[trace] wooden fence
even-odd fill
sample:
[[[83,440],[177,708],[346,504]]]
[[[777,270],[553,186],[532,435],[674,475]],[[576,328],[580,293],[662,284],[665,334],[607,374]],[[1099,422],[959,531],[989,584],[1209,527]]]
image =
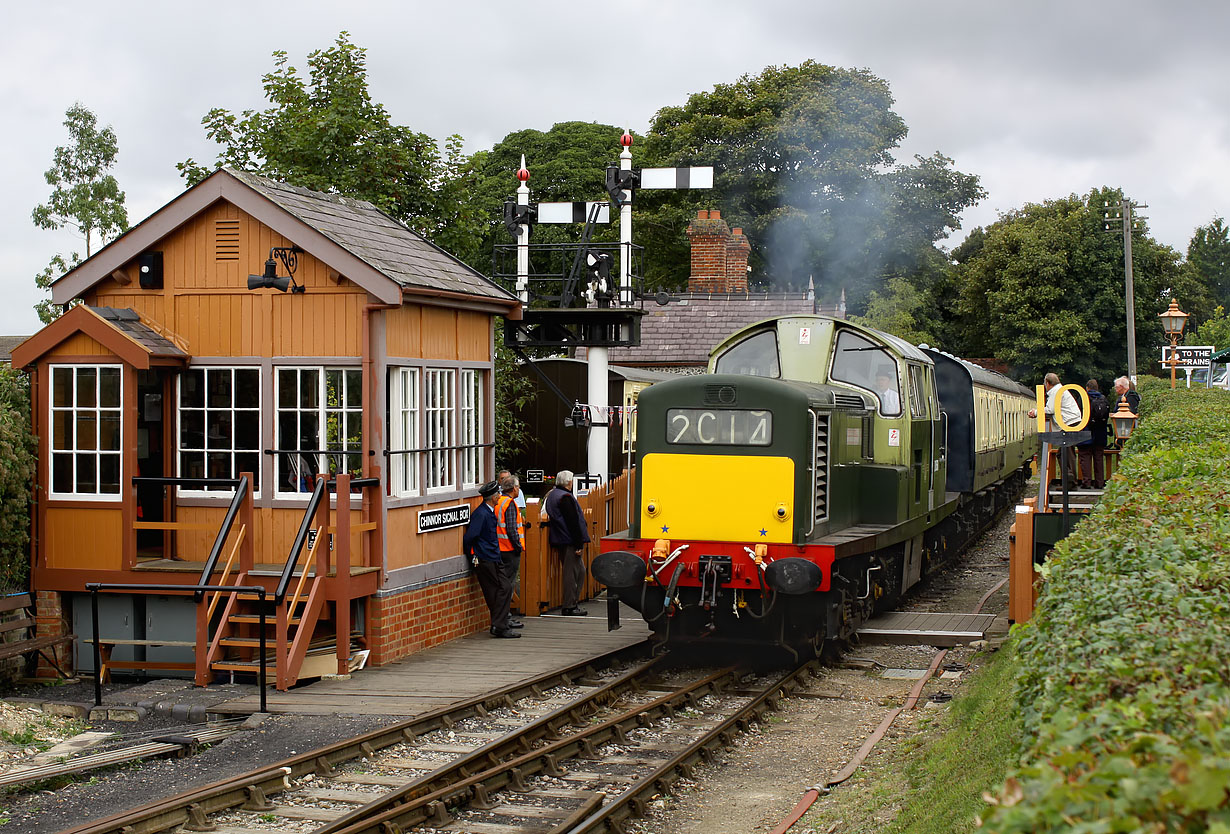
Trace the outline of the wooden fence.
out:
[[[540,504],[530,503],[527,508],[524,552],[520,570],[520,583],[512,607],[527,616],[535,616],[562,605],[561,566],[549,547],[547,524],[539,522]],[[599,552],[599,541],[603,536],[623,531],[629,527],[630,494],[635,492],[635,470],[628,471],[599,488],[577,499],[587,520],[591,542],[584,549],[583,558],[586,570],[586,577],[579,596],[583,600],[596,597],[603,587],[592,578],[589,568],[593,559]]]

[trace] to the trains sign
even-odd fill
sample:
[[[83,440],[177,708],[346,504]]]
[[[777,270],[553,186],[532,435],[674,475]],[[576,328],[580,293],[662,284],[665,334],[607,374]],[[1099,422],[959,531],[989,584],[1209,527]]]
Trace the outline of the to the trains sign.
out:
[[[1188,369],[1209,368],[1211,361],[1211,357],[1215,349],[1214,346],[1179,346],[1175,348],[1168,346],[1163,346],[1161,363],[1163,367],[1170,367],[1172,349],[1177,351],[1177,357],[1178,361],[1175,367],[1181,369]]]
[[[423,533],[466,525],[469,521],[470,515],[470,507],[464,504],[454,506],[419,512],[418,519],[418,532]]]

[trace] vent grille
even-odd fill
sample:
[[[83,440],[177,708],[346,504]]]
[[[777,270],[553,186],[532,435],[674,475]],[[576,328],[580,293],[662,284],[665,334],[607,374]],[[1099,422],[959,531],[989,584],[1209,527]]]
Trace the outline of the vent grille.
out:
[[[840,408],[853,409],[866,409],[864,401],[860,396],[852,394],[846,394],[834,393],[834,405]]]
[[[814,413],[815,429],[814,467],[813,471],[814,481],[814,519],[816,523],[824,521],[828,518],[829,456],[829,438],[830,414]]]
[[[703,401],[705,405],[723,405],[728,406],[737,404],[737,392],[735,387],[731,385],[706,384],[704,388],[704,399]]]
[[[215,222],[215,259],[219,261],[235,261],[239,259],[239,240],[240,234],[239,225],[240,221],[236,219],[228,220],[220,219]]]

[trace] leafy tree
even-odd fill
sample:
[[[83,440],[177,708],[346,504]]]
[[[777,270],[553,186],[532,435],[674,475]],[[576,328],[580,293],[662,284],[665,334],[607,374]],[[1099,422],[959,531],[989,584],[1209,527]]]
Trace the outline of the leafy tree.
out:
[[[532,202],[587,200],[605,200],[605,167],[617,160],[622,129],[614,126],[575,121],[558,123],[546,131],[524,129],[508,134],[489,151],[479,155],[475,200],[480,209],[481,242],[478,247],[478,260],[469,263],[477,269],[487,271],[495,245],[515,243],[502,223],[503,203],[514,196],[518,183],[515,177],[523,154],[532,177],[529,181]],[[583,226],[541,225],[534,228],[531,239],[535,243],[559,243],[578,240]],[[617,221],[595,229],[592,240],[618,240]]]
[[[955,252],[961,289],[960,313],[968,339],[954,349],[967,355],[994,356],[1009,363],[1018,379],[1033,381],[1052,370],[1068,381],[1104,380],[1125,371],[1126,335],[1122,249],[1118,237],[1104,233],[1100,207],[1104,201],[1118,202],[1122,192],[1102,188],[1082,197],[1076,195],[1026,206],[1005,215]],[[1157,311],[1164,308],[1163,300],[1181,284],[1180,254],[1145,235],[1134,246],[1136,333],[1139,369],[1148,370],[1154,348],[1163,342]]]
[[[712,91],[692,95],[683,106],[662,108],[655,116],[645,146],[646,165],[713,165],[716,173],[713,192],[642,192],[637,199],[651,212],[644,241],[654,254],[654,278],[666,285],[681,286],[685,279],[688,261],[683,230],[696,208],[717,207],[735,224],[749,229],[754,271],[768,274],[776,288],[801,287],[813,276],[822,296],[835,298],[845,288],[853,310],[860,311],[868,294],[889,278],[914,272],[929,258],[933,243],[956,227],[958,213],[984,196],[976,178],[953,170],[951,160],[939,154],[917,159],[915,165],[893,168],[892,152],[907,133],[903,120],[892,109],[893,100],[886,82],[865,70],[840,69],[810,61],[795,67],[769,67],[756,76],[745,75],[733,84],[718,84]]]
[[[127,213],[124,206],[125,194],[119,188],[118,182],[108,171],[114,166],[118,152],[118,140],[112,127],[98,128],[96,115],[79,102],[67,109],[64,124],[69,131],[70,143],[54,149],[52,166],[44,174],[46,182],[53,188],[48,202],[37,206],[32,213],[33,221],[38,228],[53,230],[69,227],[77,230],[84,239],[86,259],[92,254],[96,237],[101,244],[127,229]],[[58,253],[35,279],[37,287],[44,289],[82,260],[78,253],[71,253],[67,259]],[[48,299],[36,303],[35,308],[44,324],[53,320],[59,313]]]
[[[1230,304],[1230,229],[1222,217],[1216,217],[1208,225],[1197,228],[1189,244],[1185,269],[1191,280],[1205,287],[1212,302],[1223,307]]]
[[[6,366],[0,366],[0,592],[25,590],[29,563],[30,485],[35,479],[35,439],[31,429],[28,379],[25,374]]]
[[[434,138],[393,123],[384,105],[372,100],[368,87],[366,49],[354,45],[343,30],[332,47],[309,53],[307,80],[290,64],[286,51],[274,51],[275,69],[262,78],[268,109],[244,111],[238,116],[223,108],[214,108],[202,120],[208,137],[222,146],[216,165],[231,166],[318,191],[335,192],[368,201],[427,236],[440,232],[446,217],[455,221],[465,213],[458,205],[441,205],[442,198],[458,201],[460,189],[452,188],[454,180],[468,175],[466,161],[460,151],[460,137],[450,137],[443,159]],[[189,159],[176,165],[190,186],[212,171]]]
[[[1218,305],[1214,310],[1212,315],[1196,328],[1192,337],[1187,340],[1190,344],[1201,345],[1213,345],[1218,351],[1230,347],[1230,317],[1223,306]]]

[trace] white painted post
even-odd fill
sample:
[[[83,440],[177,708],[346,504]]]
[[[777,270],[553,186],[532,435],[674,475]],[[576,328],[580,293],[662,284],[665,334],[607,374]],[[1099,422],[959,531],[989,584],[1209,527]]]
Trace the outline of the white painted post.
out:
[[[520,233],[517,237],[517,252],[516,265],[517,269],[516,290],[523,307],[528,305],[528,285],[530,224],[523,223],[518,225]],[[520,183],[515,193],[518,207],[529,205],[530,192],[528,186],[528,181],[530,174],[526,166],[524,155],[521,155],[521,167],[517,172],[517,178]]]

